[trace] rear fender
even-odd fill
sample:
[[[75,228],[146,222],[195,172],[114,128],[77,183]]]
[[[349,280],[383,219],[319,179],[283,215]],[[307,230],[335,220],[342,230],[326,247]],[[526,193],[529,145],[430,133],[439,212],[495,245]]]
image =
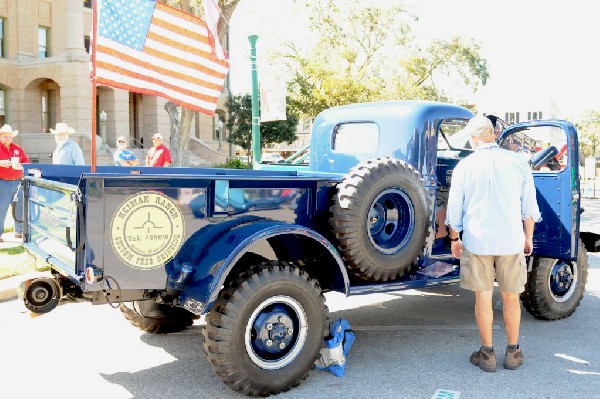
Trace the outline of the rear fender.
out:
[[[264,260],[275,259],[291,261],[301,261],[299,265],[320,282],[321,286],[324,290],[333,290],[348,294],[349,286],[348,276],[342,259],[330,242],[318,233],[302,226],[265,219],[253,218],[244,218],[236,223],[226,222],[226,229],[217,225],[210,226],[212,234],[202,229],[193,235],[183,247],[174,264],[191,263],[193,271],[187,280],[178,300],[184,308],[197,314],[206,313],[211,307],[221,289],[229,279],[235,278],[242,269]],[[212,240],[207,241],[206,236],[213,236]],[[248,258],[252,260],[251,264],[246,264]],[[214,234],[216,230],[221,230],[219,234]],[[173,269],[172,274],[178,273]]]

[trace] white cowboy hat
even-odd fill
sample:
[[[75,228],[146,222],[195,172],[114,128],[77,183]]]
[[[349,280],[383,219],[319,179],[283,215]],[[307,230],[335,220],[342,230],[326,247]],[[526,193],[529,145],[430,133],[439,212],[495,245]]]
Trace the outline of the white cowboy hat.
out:
[[[13,130],[11,126],[7,124],[4,124],[0,129],[0,134],[3,133],[11,133],[12,135],[12,137],[14,137],[18,135],[18,130]]]
[[[70,127],[65,123],[56,123],[56,129],[52,129],[52,128],[49,129],[52,134],[56,134],[63,133],[65,132],[69,134],[73,134],[76,133],[75,129],[71,127]]]

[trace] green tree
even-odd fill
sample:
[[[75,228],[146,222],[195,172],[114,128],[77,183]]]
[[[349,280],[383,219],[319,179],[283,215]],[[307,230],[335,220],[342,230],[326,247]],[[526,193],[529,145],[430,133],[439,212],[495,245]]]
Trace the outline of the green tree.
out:
[[[191,110],[175,104],[169,101],[165,105],[165,109],[169,115],[171,123],[171,138],[170,149],[172,156],[174,166],[187,166],[189,163],[189,151],[190,129],[195,112]],[[218,0],[218,5],[221,10],[221,15],[218,26],[218,35],[220,43],[225,47],[228,22],[239,1],[240,0]],[[158,0],[159,2],[180,8],[183,12],[193,13],[193,7],[203,11],[203,1],[213,1],[211,0]]]
[[[241,146],[251,156],[248,158],[252,159],[251,144],[252,137],[251,128],[252,117],[251,96],[247,94],[242,96],[234,96],[227,100],[227,105],[229,116],[227,126],[230,132],[228,140],[230,143]],[[261,123],[261,148],[268,144],[287,142],[290,143],[296,140],[296,130],[299,118],[288,104],[286,111],[287,121],[274,121]]]
[[[317,44],[308,51],[302,52],[291,43],[286,54],[293,75],[289,85],[292,106],[303,116],[312,117],[325,108],[356,102],[398,99],[416,99],[447,100],[447,94],[436,85],[436,77],[444,76],[458,77],[473,90],[486,83],[489,76],[486,60],[481,57],[479,47],[475,42],[456,38],[435,41],[426,48],[421,48],[412,36],[410,25],[416,18],[400,6],[373,7],[343,0],[318,0],[308,5],[312,12],[310,29],[320,36]]]
[[[581,141],[590,148],[590,152],[584,155],[595,156],[598,154],[598,150],[600,146],[600,112],[592,110],[588,110],[582,117],[580,121],[576,124]]]

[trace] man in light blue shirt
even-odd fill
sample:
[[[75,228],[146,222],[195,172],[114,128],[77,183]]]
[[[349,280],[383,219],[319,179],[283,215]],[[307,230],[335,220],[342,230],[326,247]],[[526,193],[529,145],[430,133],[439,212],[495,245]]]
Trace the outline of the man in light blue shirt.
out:
[[[50,132],[55,135],[55,140],[57,144],[53,156],[53,164],[80,165],[84,165],[85,163],[82,150],[76,142],[70,139],[70,135],[76,132],[74,128],[70,127],[65,123],[60,122],[56,124],[56,129],[50,129]]]
[[[453,171],[446,218],[446,223],[450,228],[451,249],[454,256],[461,259],[461,287],[474,291],[476,300],[475,313],[482,345],[480,350],[471,355],[471,362],[485,371],[496,371],[496,357],[492,342],[492,329],[493,317],[492,300],[494,279],[498,282],[503,300],[503,315],[506,326],[508,344],[504,365],[506,369],[517,369],[523,362],[523,356],[518,344],[521,314],[519,296],[523,291],[527,276],[524,256],[529,256],[533,249],[533,231],[535,223],[540,220],[540,213],[537,205],[531,169],[522,157],[516,153],[499,148],[495,141],[494,128],[489,119],[482,116],[475,116],[462,131],[469,134],[471,146],[476,151],[461,161]]]

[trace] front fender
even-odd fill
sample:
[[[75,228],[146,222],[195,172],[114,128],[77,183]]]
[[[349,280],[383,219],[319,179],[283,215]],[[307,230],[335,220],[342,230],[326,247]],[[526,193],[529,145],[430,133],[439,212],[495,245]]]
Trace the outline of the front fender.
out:
[[[184,308],[197,314],[206,313],[211,307],[221,289],[225,284],[231,272],[243,256],[251,252],[260,253],[266,243],[271,248],[270,252],[278,259],[292,261],[299,259],[313,260],[319,263],[319,267],[310,270],[318,271],[315,275],[323,288],[342,292],[347,295],[349,290],[349,279],[342,259],[331,243],[320,234],[303,226],[260,218],[246,218],[237,222],[227,221],[222,226],[212,225],[195,233],[186,243],[180,252],[177,263],[181,264],[185,262],[191,263],[193,272],[188,279],[179,297],[180,302]],[[210,229],[212,238],[208,239],[205,229]]]

